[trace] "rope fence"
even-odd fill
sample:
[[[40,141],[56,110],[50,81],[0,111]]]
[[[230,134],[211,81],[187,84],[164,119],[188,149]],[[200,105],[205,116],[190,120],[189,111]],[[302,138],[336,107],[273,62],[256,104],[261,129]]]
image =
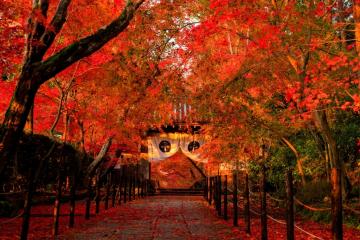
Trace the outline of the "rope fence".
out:
[[[292,172],[290,169],[286,174],[286,195],[284,199],[277,198],[266,191],[266,179],[264,178],[265,174],[260,177],[259,192],[252,192],[249,187],[248,174],[245,175],[245,186],[243,190],[238,189],[238,178],[234,173],[233,180],[233,189],[222,188],[222,179],[220,175],[210,177],[206,179],[206,190],[205,197],[211,206],[213,201],[216,210],[219,216],[227,216],[228,202],[232,203],[233,207],[233,226],[238,226],[238,210],[240,206],[243,206],[243,214],[245,225],[245,231],[250,235],[250,212],[257,216],[259,216],[261,221],[261,238],[267,238],[267,218],[275,222],[286,226],[287,239],[295,239],[294,229],[314,239],[323,240],[323,238],[314,234],[307,230],[295,223],[295,204],[311,211],[318,212],[332,211],[330,207],[317,207],[309,205],[296,198],[294,192]],[[267,212],[267,208],[266,205],[273,202],[280,203],[285,212],[281,211],[279,212],[284,215],[284,220],[276,218]],[[360,211],[343,204],[343,208],[356,214],[360,214]],[[250,207],[251,202],[256,208],[260,208],[262,212],[258,212]],[[232,193],[232,199],[227,199],[229,193]],[[225,174],[225,184],[227,187],[227,177]],[[334,229],[332,228],[332,237],[334,234]]]
[[[311,211],[329,211],[332,209],[330,208],[318,208],[310,206],[302,202],[295,197],[294,198],[295,202],[298,204]]]

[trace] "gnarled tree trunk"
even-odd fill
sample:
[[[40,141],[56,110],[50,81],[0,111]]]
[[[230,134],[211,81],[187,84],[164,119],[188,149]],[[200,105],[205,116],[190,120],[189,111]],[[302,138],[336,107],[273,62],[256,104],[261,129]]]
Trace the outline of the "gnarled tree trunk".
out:
[[[329,159],[332,167],[331,174],[331,200],[332,222],[332,238],[335,240],[339,240],[343,238],[342,221],[342,192],[341,188],[342,168],[342,164],[340,160],[338,151],[336,141],[332,134],[329,124],[327,120],[327,116],[325,111],[315,111],[313,114],[314,121],[324,139],[328,145]]]

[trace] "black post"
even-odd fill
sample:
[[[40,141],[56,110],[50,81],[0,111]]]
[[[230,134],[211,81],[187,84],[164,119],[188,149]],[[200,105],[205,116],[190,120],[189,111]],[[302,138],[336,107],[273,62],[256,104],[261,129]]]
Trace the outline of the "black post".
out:
[[[140,185],[141,187],[140,177],[139,164],[137,164],[137,176],[136,174],[137,178],[136,176],[137,188],[137,193],[139,199],[141,195],[140,192]]]
[[[123,192],[124,198],[123,196],[124,201],[122,202],[126,203],[127,199],[127,193],[128,177],[127,165],[124,165],[123,168],[123,177],[124,183]]]
[[[133,185],[132,187],[133,179],[132,180],[133,176],[132,166],[129,166],[128,182],[129,186],[128,201],[130,202],[132,199],[132,189]]]
[[[251,233],[250,226],[250,207],[249,190],[249,182],[248,175],[246,172],[245,177],[245,183],[244,200],[244,215],[245,225],[246,233],[249,234]]]
[[[59,223],[59,218],[61,202],[61,198],[62,182],[62,176],[60,168],[60,166],[58,166],[58,172],[57,177],[56,196],[54,205],[53,218],[53,225],[52,232],[54,239],[58,235]]]
[[[144,195],[144,184],[145,182],[143,178],[141,181],[141,196],[143,199]]]
[[[89,180],[87,188],[86,206],[85,209],[85,219],[89,219],[90,217],[91,200],[92,193],[91,178],[89,178]]]
[[[119,172],[118,171],[110,173],[112,174],[111,180],[112,192],[112,207],[115,207],[116,195],[116,182],[117,182],[119,178],[119,174],[118,176]],[[116,173],[117,175],[114,174]],[[116,179],[115,177],[116,175]]]
[[[221,216],[222,214],[222,206],[221,202],[222,198],[222,188],[221,179],[221,175],[220,175],[216,178],[218,178],[218,216]]]
[[[214,200],[215,208],[218,212],[218,178],[216,175],[214,178]]]
[[[266,240],[268,239],[267,224],[267,218],[266,199],[266,169],[264,164],[262,167],[262,173],[260,185],[261,191],[260,190],[261,194],[261,238],[262,240]]]
[[[30,221],[31,210],[32,204],[32,198],[35,190],[35,186],[36,182],[34,180],[34,172],[35,170],[31,168],[29,172],[28,184],[27,193],[26,191],[24,206],[24,210],[22,218],[22,225],[20,237],[21,240],[25,240],[27,239]]]
[[[209,202],[209,206],[210,205],[212,204],[213,190],[213,177],[210,177],[209,180],[210,189],[209,200],[208,198]]]
[[[208,187],[207,181],[207,177],[205,177],[204,193],[204,197],[207,201],[207,196],[208,192],[206,191],[208,191],[207,187]]]
[[[225,175],[224,184],[224,219],[227,220],[228,218],[228,211],[227,213],[228,202],[227,193],[228,195],[227,190],[227,175]]]
[[[234,211],[233,218],[233,226],[238,226],[238,203],[237,190],[238,186],[237,171],[235,171],[233,175],[233,213]]]
[[[77,176],[77,172],[75,169],[74,172],[72,176],[71,182],[70,195],[70,205],[69,222],[69,228],[73,228],[74,227],[75,217],[75,210],[76,198],[76,194]]]
[[[107,173],[106,176],[106,185],[105,200],[105,205],[104,203],[105,210],[107,210],[109,206],[109,200],[110,190],[110,186],[111,178],[109,173]]]
[[[286,208],[287,231],[287,239],[289,240],[293,240],[295,239],[294,234],[294,208],[293,189],[293,181],[292,170],[288,170],[286,176],[286,191],[287,195]]]
[[[100,210],[100,205],[101,195],[100,176],[100,171],[98,171],[96,178],[96,194],[95,199],[96,197],[95,201],[96,205],[95,207],[96,211],[95,209],[96,214],[99,214]]]
[[[123,170],[123,166],[122,165],[119,172],[119,176],[118,191],[119,194],[118,199],[119,197],[118,201],[118,205],[121,205],[122,195],[122,189],[124,180],[123,176],[124,174]]]
[[[343,238],[343,217],[342,196],[342,190],[341,177],[342,173],[341,168],[337,168],[335,167],[331,169],[331,214],[332,218],[331,229],[331,233],[332,239],[337,240],[342,240]]]
[[[136,198],[136,170],[134,167],[133,172],[133,200],[137,199]]]

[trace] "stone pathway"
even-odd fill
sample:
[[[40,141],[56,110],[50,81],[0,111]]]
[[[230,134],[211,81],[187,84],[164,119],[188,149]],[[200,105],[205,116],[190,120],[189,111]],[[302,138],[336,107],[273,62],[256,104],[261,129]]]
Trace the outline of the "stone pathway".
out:
[[[157,196],[137,200],[126,204],[119,207],[113,208],[104,213],[105,217],[101,219],[96,218],[85,223],[81,226],[71,231],[67,231],[65,235],[59,236],[59,239],[82,239],[86,240],[99,239],[173,239],[171,240],[182,239],[239,239],[240,235],[240,231],[215,215],[214,211],[210,211],[202,197],[198,196]]]

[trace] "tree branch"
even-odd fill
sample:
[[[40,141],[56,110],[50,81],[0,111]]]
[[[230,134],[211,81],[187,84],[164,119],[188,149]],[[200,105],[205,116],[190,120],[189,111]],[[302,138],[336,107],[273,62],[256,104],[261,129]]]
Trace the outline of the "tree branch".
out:
[[[81,39],[75,42],[69,46],[64,48],[54,55],[50,57],[41,64],[37,70],[42,74],[40,85],[55,75],[79,60],[90,55],[98,50],[109,41],[114,38],[119,34],[126,29],[134,15],[136,11],[141,5],[145,0],[141,0],[136,3],[130,1],[126,6],[119,17],[117,18],[107,26],[99,29],[98,31],[91,35]]]
[[[95,171],[103,160],[104,157],[108,151],[111,145],[112,141],[112,137],[109,137],[106,141],[102,147],[102,148],[96,157],[92,163],[91,161],[91,163],[87,169],[86,174],[88,177],[84,179],[86,179],[92,176],[95,172]]]
[[[70,5],[71,1],[72,0],[61,0],[58,6],[54,16],[49,25],[46,29],[42,35],[40,39],[41,43],[42,43],[38,50],[38,53],[41,58],[45,55],[46,52],[53,42],[57,34],[59,33],[63,26],[66,20],[68,7]]]
[[[37,51],[39,44],[40,39],[45,30],[45,26],[44,24],[47,17],[47,13],[49,5],[49,0],[34,0],[33,2],[31,15],[30,16],[28,20],[28,32],[29,32],[26,39],[26,53],[25,64],[37,61],[40,61],[42,57],[37,56]],[[42,17],[39,17],[38,11],[40,10],[41,14]]]

